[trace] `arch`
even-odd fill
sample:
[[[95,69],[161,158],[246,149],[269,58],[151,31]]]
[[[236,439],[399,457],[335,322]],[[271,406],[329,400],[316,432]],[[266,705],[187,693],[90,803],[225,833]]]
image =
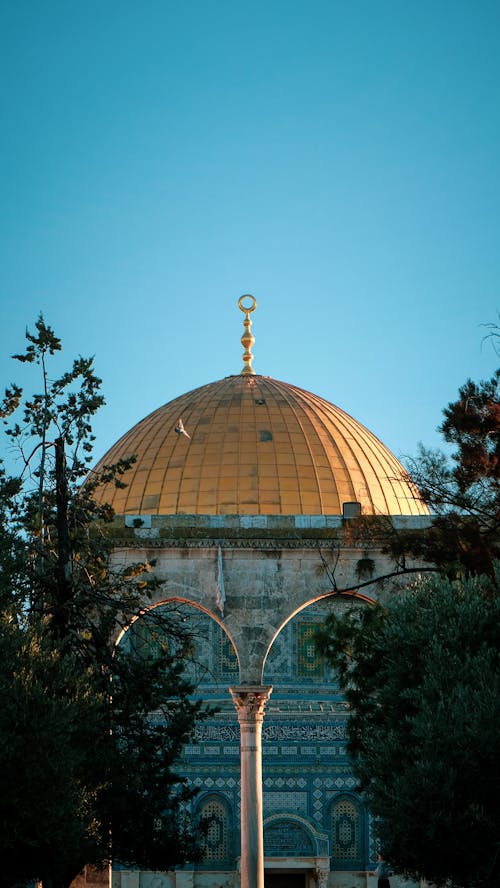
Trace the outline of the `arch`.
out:
[[[183,596],[173,595],[154,602],[142,608],[140,612],[132,618],[127,626],[121,629],[115,642],[115,646],[123,643],[127,637],[127,633],[135,631],[141,632],[141,619],[157,609],[177,604],[189,610],[196,611],[205,616],[215,625],[220,636],[220,645],[223,649],[220,653],[220,658],[229,664],[233,656],[234,658],[235,668],[227,668],[228,680],[233,680],[239,676],[240,662],[239,653],[233,638],[224,623],[209,609]],[[189,615],[184,614],[181,619],[186,621],[189,632]]]
[[[269,673],[269,659],[274,646],[287,627],[295,621],[297,636],[302,635],[301,639],[297,638],[296,643],[297,649],[302,649],[302,670],[300,665],[297,666],[297,673],[295,677],[299,680],[307,680],[308,674],[311,678],[315,672],[319,677],[319,668],[320,658],[313,652],[312,636],[313,632],[311,626],[322,621],[319,614],[299,625],[296,618],[302,613],[313,608],[315,604],[322,604],[330,601],[340,603],[345,607],[347,603],[375,605],[375,601],[367,596],[354,592],[345,594],[334,593],[330,592],[316,597],[300,605],[281,624],[275,633],[268,647],[263,661],[262,672],[262,681],[269,683],[271,681]],[[306,648],[310,648],[310,655],[307,657]],[[283,636],[283,646],[291,647],[286,645],[286,640]],[[265,675],[267,666],[268,670],[267,678]]]
[[[201,863],[196,866],[203,868],[209,868],[225,866],[231,866],[235,856],[234,846],[233,814],[230,802],[222,793],[206,793],[199,801],[195,810],[195,817],[205,833],[202,840],[203,858]]]
[[[339,793],[333,799],[330,805],[328,818],[329,822],[329,831],[331,838],[331,869],[356,870],[363,868],[365,856],[365,824],[364,807],[361,799],[353,793]]]
[[[284,812],[275,812],[264,819],[264,853],[266,857],[314,857],[323,856],[327,853],[328,839],[323,833],[319,833],[306,819],[296,814]]]
[[[237,655],[237,649],[234,639],[223,621],[216,613],[197,602],[184,596],[172,595],[151,603],[141,608],[140,612],[132,617],[127,626],[123,627],[117,635],[115,641],[115,645],[119,644],[124,635],[133,624],[143,616],[149,612],[163,606],[176,602],[187,605],[204,613],[208,616],[221,627],[228,637]]]

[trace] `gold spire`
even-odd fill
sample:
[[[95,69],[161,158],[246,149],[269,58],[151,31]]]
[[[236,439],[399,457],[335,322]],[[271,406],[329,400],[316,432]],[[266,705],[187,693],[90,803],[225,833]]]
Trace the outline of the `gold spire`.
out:
[[[251,375],[255,374],[255,370],[251,366],[253,359],[251,348],[256,340],[250,330],[252,323],[249,316],[251,312],[253,312],[257,306],[257,301],[252,295],[247,294],[240,297],[238,301],[238,306],[245,315],[244,325],[245,331],[240,340],[245,349],[243,356],[244,365],[241,371],[241,375]],[[251,300],[250,306],[244,304],[244,300]]]

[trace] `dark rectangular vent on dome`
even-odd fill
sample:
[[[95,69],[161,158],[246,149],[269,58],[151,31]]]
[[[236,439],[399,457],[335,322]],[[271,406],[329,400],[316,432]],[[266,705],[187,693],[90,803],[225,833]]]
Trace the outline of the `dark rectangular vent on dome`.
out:
[[[273,437],[272,432],[268,430],[260,430],[259,435],[260,433],[260,440],[261,442],[272,441]]]
[[[255,399],[255,404],[261,406],[265,405],[266,404],[266,400],[263,398],[259,398]]]
[[[348,519],[358,517],[361,515],[361,503],[354,501],[350,502],[344,502],[342,506],[343,510],[343,518]]]

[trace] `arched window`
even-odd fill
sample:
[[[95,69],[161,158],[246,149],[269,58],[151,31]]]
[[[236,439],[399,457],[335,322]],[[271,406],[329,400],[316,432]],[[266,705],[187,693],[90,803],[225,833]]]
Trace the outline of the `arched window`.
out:
[[[301,823],[285,818],[273,821],[264,827],[264,852],[266,856],[273,857],[308,856],[313,856],[315,852],[313,839]]]
[[[363,817],[361,804],[352,797],[344,796],[335,798],[331,808],[332,869],[357,869],[363,867],[364,854],[363,850],[364,840]]]
[[[203,798],[198,809],[198,819],[204,830],[203,843],[203,864],[223,864],[228,863],[232,860],[231,824],[229,806],[224,798],[215,795]]]

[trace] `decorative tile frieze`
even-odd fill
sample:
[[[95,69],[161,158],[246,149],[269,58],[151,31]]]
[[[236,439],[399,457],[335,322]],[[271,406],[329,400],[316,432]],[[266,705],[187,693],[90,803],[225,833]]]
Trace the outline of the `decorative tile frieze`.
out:
[[[330,742],[333,740],[346,740],[346,723],[302,724],[296,724],[284,723],[282,724],[264,724],[262,735],[263,741],[292,741],[303,740],[307,742],[315,741],[318,742]]]
[[[307,815],[307,792],[275,791],[264,791],[263,798],[264,812],[279,811],[285,811]]]
[[[198,743],[205,743],[208,741],[217,741],[226,742],[230,741],[239,742],[239,724],[231,725],[226,724],[222,725],[198,724],[195,729],[194,735],[195,739]]]

